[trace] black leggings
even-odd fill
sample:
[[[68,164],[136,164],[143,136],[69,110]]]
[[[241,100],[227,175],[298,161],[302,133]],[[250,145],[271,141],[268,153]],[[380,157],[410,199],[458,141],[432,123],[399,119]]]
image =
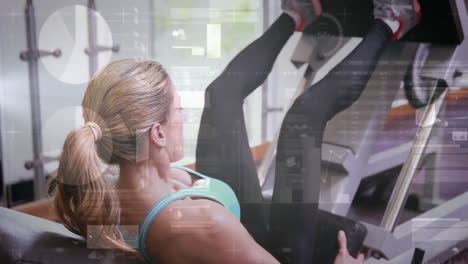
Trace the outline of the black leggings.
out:
[[[280,249],[291,248],[294,263],[313,263],[312,257],[315,221],[318,207],[320,179],[321,145],[324,130],[327,122],[336,114],[351,105],[361,94],[369,79],[386,44],[392,36],[390,28],[380,20],[375,20],[364,40],[337,66],[321,81],[307,88],[303,94],[297,98],[285,117],[281,129],[277,148],[275,182],[272,205],[264,203],[255,166],[248,142],[243,113],[243,101],[253,91],[263,83],[270,72],[277,56],[296,28],[294,22],[287,14],[282,14],[263,35],[240,52],[227,66],[223,73],[208,86],[205,93],[205,105],[202,116],[196,151],[196,168],[199,172],[219,179],[229,184],[237,195],[241,205],[241,221],[257,242],[275,255]],[[271,209],[271,220],[266,217]],[[302,190],[303,185],[313,189]],[[267,230],[274,235],[267,236]]]

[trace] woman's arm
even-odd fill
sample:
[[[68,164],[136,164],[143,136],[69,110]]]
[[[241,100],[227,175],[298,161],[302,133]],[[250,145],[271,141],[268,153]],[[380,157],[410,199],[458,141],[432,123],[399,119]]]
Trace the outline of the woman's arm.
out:
[[[245,228],[233,214],[221,205],[217,203],[209,201],[210,207],[209,211],[204,212],[204,217],[211,226],[209,230],[197,230],[192,233],[192,237],[186,240],[184,239],[180,241],[181,248],[194,258],[194,262],[207,263],[230,263],[234,264],[243,263],[280,263],[255,241]],[[192,239],[197,242],[197,247],[190,246],[187,242]]]
[[[146,245],[150,256],[159,263],[169,263],[173,264],[182,263],[224,263],[229,264],[248,263],[262,264],[279,263],[276,259],[257,243],[233,214],[217,202],[205,199],[198,199],[194,200],[187,198],[175,202],[162,211],[160,215],[155,219],[156,224],[152,224]],[[334,264],[362,264],[364,256],[360,254],[356,260],[348,254],[346,237],[344,233],[337,235],[340,249]]]

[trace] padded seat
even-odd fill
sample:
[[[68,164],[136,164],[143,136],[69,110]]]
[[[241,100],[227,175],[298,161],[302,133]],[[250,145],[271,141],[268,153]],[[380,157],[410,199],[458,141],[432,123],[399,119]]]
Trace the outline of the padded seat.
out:
[[[142,262],[125,256],[119,251],[107,249],[95,249],[87,248],[87,243],[83,238],[72,233],[66,229],[63,225],[19,212],[6,208],[0,206],[0,257],[1,263],[6,264],[34,263],[35,264],[80,264],[85,263],[89,264],[98,263],[118,264],[122,263],[133,264],[141,264]]]

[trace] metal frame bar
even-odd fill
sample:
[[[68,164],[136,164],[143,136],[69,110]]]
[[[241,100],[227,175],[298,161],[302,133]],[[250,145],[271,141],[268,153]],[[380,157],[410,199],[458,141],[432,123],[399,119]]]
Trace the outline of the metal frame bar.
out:
[[[108,51],[117,52],[120,50],[120,46],[118,44],[114,44],[112,47],[108,47],[102,46],[97,43],[97,23],[96,19],[97,11],[96,7],[95,0],[88,0],[87,19],[88,25],[87,23],[88,31],[88,47],[83,51],[88,55],[89,63],[89,78],[91,79],[96,71],[98,70],[98,52]]]
[[[31,114],[32,122],[33,151],[34,169],[35,178],[34,185],[34,190],[35,198],[38,199],[44,197],[44,187],[45,181],[43,165],[41,161],[42,149],[42,135],[40,103],[38,68],[38,57],[34,56],[31,56],[28,62],[28,67],[30,91]],[[29,51],[37,50],[36,28],[34,10],[32,0],[27,0],[27,5],[25,9],[25,19],[27,34],[27,46]]]
[[[155,37],[155,20],[156,22],[155,15],[155,10],[154,1],[156,0],[149,0],[149,7],[148,5],[149,11],[149,36],[148,40],[149,50],[149,55],[151,59],[154,59],[156,55],[156,48],[155,42],[156,44]]]
[[[88,22],[87,26],[88,30],[88,51],[95,51],[97,47],[97,37],[96,14],[96,5],[94,0],[88,0],[88,4],[87,15]],[[89,74],[90,80],[94,74],[97,70],[98,64],[97,52],[88,52],[89,62]]]
[[[437,89],[433,90],[432,97],[433,102],[426,107],[420,124],[408,156],[408,159],[405,163],[400,173],[393,192],[383,218],[381,225],[383,227],[390,232],[394,231],[396,224],[407,198],[409,189],[419,164],[420,163],[429,140],[436,117],[440,111],[447,93],[447,87],[444,87],[442,95],[436,98]],[[439,85],[445,85],[443,81],[439,81]]]
[[[268,94],[269,88],[268,90],[269,85],[270,77],[268,76],[266,81],[263,83],[262,88],[262,104],[261,123],[262,121],[261,128],[261,138],[262,142],[266,140],[267,136],[268,114]],[[269,14],[270,2],[269,0],[263,0],[263,30],[265,31],[268,29],[270,22],[269,20],[270,18]]]
[[[5,206],[7,205],[6,198],[6,184],[4,178],[4,169],[3,171],[4,165],[2,142],[2,138],[1,135],[3,130],[2,129],[2,124],[1,111],[0,113],[0,164],[2,165],[1,167],[0,174],[1,188],[2,188],[0,192],[0,206]]]
[[[53,55],[55,58],[61,56],[61,51],[58,49],[52,52],[42,51],[38,49],[36,34],[36,27],[34,9],[32,0],[27,0],[25,10],[26,37],[27,41],[27,50],[20,53],[20,59],[28,62],[29,85],[30,89],[31,116],[32,124],[33,157],[34,179],[34,195],[35,199],[39,199],[45,197],[45,177],[42,156],[42,131],[41,120],[40,97],[38,69],[38,59],[43,56]]]
[[[397,226],[393,233],[389,233],[385,228],[365,223],[368,233],[364,241],[364,246],[378,253],[374,255],[377,259],[369,259],[365,263],[395,263],[407,264],[415,247],[422,248],[426,250],[424,261],[432,261],[436,259],[444,258],[444,260],[436,263],[441,263],[456,254],[457,250],[453,250],[460,247],[466,248],[467,244],[461,245],[468,240],[468,230],[466,220],[468,217],[468,192],[466,192],[426,212],[409,221]]]

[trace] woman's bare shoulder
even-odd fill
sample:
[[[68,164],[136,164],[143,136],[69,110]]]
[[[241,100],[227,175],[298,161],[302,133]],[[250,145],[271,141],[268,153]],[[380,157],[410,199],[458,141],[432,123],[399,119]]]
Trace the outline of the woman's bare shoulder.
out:
[[[149,254],[163,263],[166,263],[163,260],[171,259],[171,263],[176,263],[178,259],[182,259],[186,264],[193,252],[188,249],[192,243],[210,244],[214,234],[221,232],[220,227],[222,222],[235,216],[229,216],[232,213],[216,202],[205,199],[194,199],[188,198],[178,200],[172,203],[159,214],[151,226],[149,232],[146,243]]]
[[[278,263],[271,255],[258,245],[244,227],[232,213],[220,204],[211,200],[201,199],[196,200],[190,199],[178,201],[165,212],[165,218],[168,225],[166,229],[168,237],[165,241],[161,241],[159,249],[153,247],[152,251],[162,263],[245,263]],[[147,243],[149,247],[152,243],[148,239]],[[158,235],[154,232],[154,236]]]

